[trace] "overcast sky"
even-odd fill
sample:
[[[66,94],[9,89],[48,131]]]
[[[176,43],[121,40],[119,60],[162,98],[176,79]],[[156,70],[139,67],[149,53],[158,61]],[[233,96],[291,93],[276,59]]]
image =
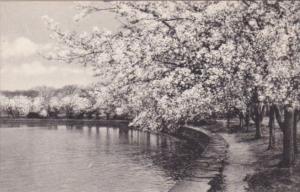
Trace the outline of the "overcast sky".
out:
[[[80,31],[91,31],[94,26],[103,27],[107,29],[114,30],[118,27],[118,22],[114,19],[114,15],[110,13],[93,14],[79,22],[72,21],[76,11],[74,7],[74,3],[69,1],[63,2],[54,1],[38,2],[33,1],[29,2],[24,1],[20,2],[6,2],[0,2],[0,36],[1,40],[0,61],[0,90],[20,90],[32,88],[38,86],[45,85],[55,87],[61,87],[65,85],[72,84],[86,85],[94,81],[91,70],[80,65],[73,65],[48,61],[39,56],[37,52],[41,49],[51,45],[52,41],[41,17],[47,15],[60,23],[64,29]],[[102,3],[105,7],[108,3]]]

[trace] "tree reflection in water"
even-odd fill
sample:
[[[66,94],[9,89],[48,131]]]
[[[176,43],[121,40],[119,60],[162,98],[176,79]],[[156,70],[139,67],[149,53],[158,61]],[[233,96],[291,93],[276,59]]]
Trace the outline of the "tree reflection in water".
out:
[[[36,122],[14,122],[10,124],[5,124],[1,123],[0,126],[11,127],[18,127],[22,126],[31,127],[44,127],[50,130],[57,130],[61,128],[64,128],[69,131],[84,134],[91,138],[96,139],[97,143],[99,139],[99,148],[104,149],[105,153],[109,154],[118,153],[118,151],[114,151],[114,145],[122,145],[123,154],[124,154],[133,161],[138,164],[145,164],[142,166],[155,166],[162,170],[166,174],[165,176],[173,180],[179,180],[185,177],[191,176],[193,169],[193,163],[200,156],[203,151],[201,145],[191,141],[180,139],[164,134],[155,134],[129,129],[123,125],[112,125],[108,126],[96,125],[92,121],[91,123],[81,122],[55,122],[47,121],[46,123]],[[105,147],[101,146],[104,142]],[[131,150],[132,147],[136,150]],[[123,152],[127,150],[129,152]]]

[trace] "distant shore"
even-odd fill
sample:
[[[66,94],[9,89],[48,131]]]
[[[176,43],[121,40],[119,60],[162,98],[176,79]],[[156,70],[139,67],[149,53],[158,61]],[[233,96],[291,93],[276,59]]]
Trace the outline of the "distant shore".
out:
[[[94,119],[77,119],[57,118],[13,118],[1,117],[0,120],[0,125],[7,125],[24,124],[29,126],[33,126],[36,124],[43,123],[57,125],[63,124],[70,125],[79,125],[98,126],[114,126],[127,127],[130,121],[126,120],[120,120],[116,119],[114,120]]]

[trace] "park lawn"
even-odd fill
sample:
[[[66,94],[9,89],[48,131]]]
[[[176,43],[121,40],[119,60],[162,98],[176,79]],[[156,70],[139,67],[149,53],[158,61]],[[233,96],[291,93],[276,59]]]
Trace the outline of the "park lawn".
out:
[[[245,179],[248,183],[249,187],[248,191],[253,192],[296,192],[300,191],[300,165],[299,154],[297,155],[296,160],[295,166],[289,169],[287,168],[280,168],[279,165],[281,159],[282,149],[282,133],[280,129],[276,127],[276,147],[272,150],[268,150],[268,128],[265,124],[263,127],[263,138],[258,140],[254,139],[255,133],[254,126],[248,133],[242,132],[237,132],[236,135],[240,140],[240,142],[246,143],[250,146],[250,151],[254,154],[253,158],[253,164],[254,174],[248,175]],[[300,142],[300,136],[298,133],[298,145]]]

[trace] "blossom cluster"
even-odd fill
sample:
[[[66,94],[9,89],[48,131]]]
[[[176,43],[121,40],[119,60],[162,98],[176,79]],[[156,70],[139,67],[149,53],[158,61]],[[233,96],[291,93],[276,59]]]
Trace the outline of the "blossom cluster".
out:
[[[188,121],[197,118],[202,118],[216,114],[225,113],[231,110],[244,112],[253,104],[261,102],[270,103],[297,103],[299,99],[299,57],[300,49],[299,34],[300,28],[298,19],[300,3],[296,1],[278,1],[274,2],[262,1],[239,1],[235,2],[225,1],[208,1],[190,2],[186,1],[138,2],[111,2],[109,8],[102,8],[94,2],[78,5],[79,14],[77,18],[82,18],[91,13],[102,11],[109,11],[115,14],[123,24],[117,32],[110,32],[97,28],[89,33],[63,32],[55,22],[48,18],[47,23],[58,43],[52,59],[56,59],[66,62],[84,63],[93,67],[99,82],[94,92],[103,89],[101,98],[105,98],[104,103],[121,107],[123,111],[132,115],[133,119],[130,125],[149,130],[172,131]]]

